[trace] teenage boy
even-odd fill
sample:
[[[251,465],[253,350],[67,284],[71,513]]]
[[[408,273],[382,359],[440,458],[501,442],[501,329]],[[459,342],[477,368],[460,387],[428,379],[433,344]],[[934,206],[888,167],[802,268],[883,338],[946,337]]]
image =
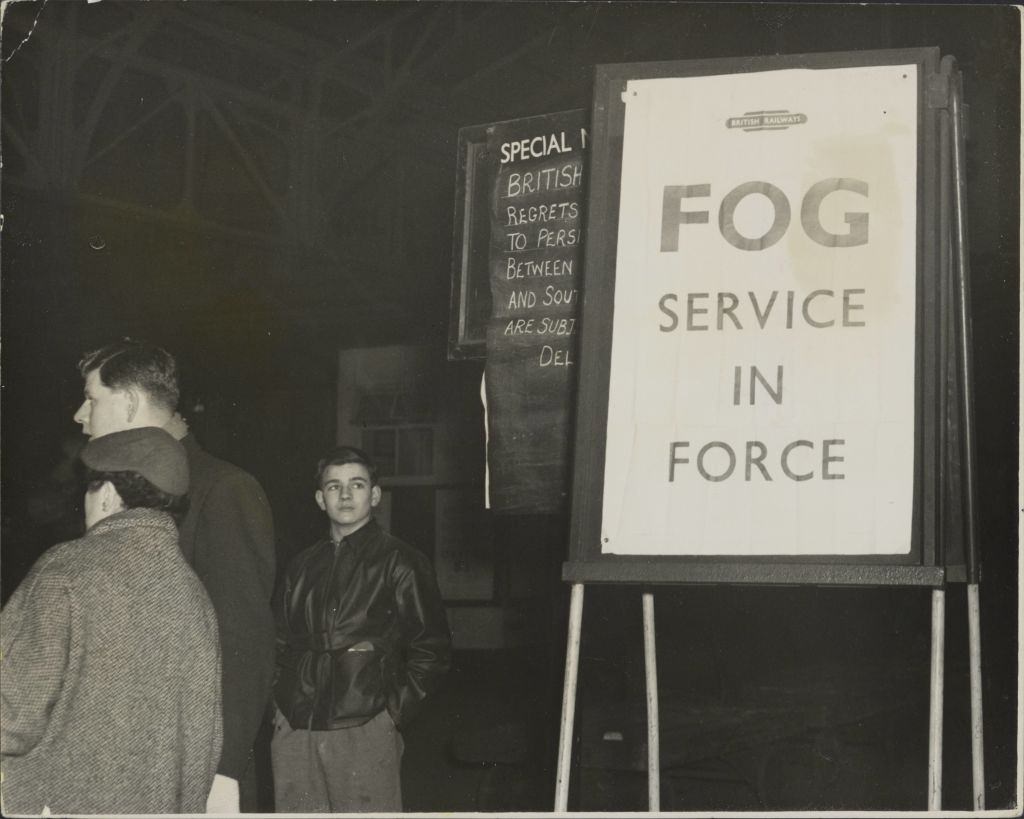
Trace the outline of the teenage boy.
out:
[[[423,554],[383,530],[372,517],[381,498],[376,469],[367,453],[353,447],[339,447],[319,461],[315,501],[329,520],[329,535],[297,555],[288,566],[277,603],[278,673],[274,694],[277,710],[272,748],[277,812],[392,812],[401,810],[400,762],[404,745],[400,732],[450,666],[450,636],[445,613],[431,565]]]

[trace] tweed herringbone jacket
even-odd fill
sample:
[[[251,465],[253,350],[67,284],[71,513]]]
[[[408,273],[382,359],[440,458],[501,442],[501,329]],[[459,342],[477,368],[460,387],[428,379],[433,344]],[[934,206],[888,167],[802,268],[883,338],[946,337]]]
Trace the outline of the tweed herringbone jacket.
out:
[[[3,814],[75,813],[130,814],[175,812],[203,813],[221,750],[220,661],[215,613],[204,589],[180,553],[176,528],[169,514],[149,509],[134,509],[112,515],[91,527],[82,538],[53,547],[41,557],[0,614],[2,653],[0,664],[0,760]]]

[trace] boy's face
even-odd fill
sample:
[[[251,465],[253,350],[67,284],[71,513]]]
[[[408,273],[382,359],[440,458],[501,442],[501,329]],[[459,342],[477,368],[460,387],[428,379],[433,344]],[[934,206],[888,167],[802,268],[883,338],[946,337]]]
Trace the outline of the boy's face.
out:
[[[332,534],[337,538],[348,536],[364,525],[371,517],[372,509],[379,504],[381,497],[381,490],[379,486],[372,486],[368,470],[364,465],[356,463],[329,466],[324,472],[320,487],[315,494],[316,503],[327,515],[331,522]]]

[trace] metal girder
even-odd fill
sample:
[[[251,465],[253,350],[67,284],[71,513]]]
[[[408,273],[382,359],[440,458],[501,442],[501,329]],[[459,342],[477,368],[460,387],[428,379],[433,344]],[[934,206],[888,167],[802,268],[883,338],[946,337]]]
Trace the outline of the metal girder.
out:
[[[283,46],[241,31],[242,28],[252,28],[256,23],[256,16],[246,13],[232,13],[241,18],[236,29],[212,21],[207,10],[197,11],[195,6],[189,6],[187,11],[182,8],[175,9],[172,22],[194,31],[242,48],[261,61],[279,63],[285,68],[314,78],[323,72],[319,65],[312,65],[308,47],[304,50]],[[344,67],[345,71],[331,78],[348,86],[359,93],[370,96],[380,91],[387,83],[386,72],[380,67],[367,60],[349,59]]]
[[[449,90],[438,95],[431,88],[430,99],[424,99],[424,89],[429,87],[422,80],[414,79],[411,69],[412,57],[406,67],[385,94],[375,100],[370,112],[358,112],[350,120],[367,118],[364,129],[376,133],[386,130],[385,119],[402,106],[410,109],[428,105],[434,120],[443,117],[453,123],[445,138],[450,141],[456,128],[465,121],[457,115],[458,103],[455,95]],[[458,53],[462,43],[480,36],[481,27],[490,21],[498,11],[495,7],[487,7],[470,25],[460,24],[446,42],[415,67],[420,70],[437,66],[444,59]],[[352,177],[340,180],[328,198],[333,200],[362,181],[371,172],[402,148],[402,144],[390,147],[383,145],[361,166],[362,172]],[[437,24],[442,14],[448,12],[447,7],[437,6],[433,13],[433,23]],[[407,134],[413,128],[407,123],[404,130]],[[425,35],[419,40],[420,44],[425,42]],[[417,49],[412,58],[419,55]]]
[[[264,52],[269,48],[273,56],[299,67],[312,76],[321,75],[364,94],[378,93],[388,82],[386,66],[355,56],[354,52],[377,37],[386,36],[393,28],[419,11],[418,5],[396,13],[387,20],[343,44],[334,44],[261,19],[259,14],[242,4],[218,4],[203,7],[189,6],[188,12],[180,11],[178,17],[181,23],[229,41],[237,38],[235,32],[246,31],[241,37],[248,46]],[[344,6],[336,6],[336,13],[344,13]]]
[[[95,151],[84,159],[79,168],[81,170],[111,151],[123,142],[136,131],[169,107],[180,102],[186,86],[177,91],[169,91],[169,96],[154,108],[148,111],[136,120],[123,128],[120,134],[102,147]]]
[[[6,116],[2,122],[2,131],[11,144],[25,160],[27,167],[27,173],[33,176],[32,182],[34,187],[42,187],[47,181],[47,172],[35,155],[24,138],[19,133]]]
[[[216,102],[206,94],[199,92],[204,103],[204,109],[209,113],[215,124],[225,137],[242,164],[250,178],[261,192],[268,203],[282,220],[287,221],[287,214],[278,196],[270,187],[256,163],[238,137],[219,109]]]
[[[122,77],[129,58],[138,51],[164,18],[166,6],[161,6],[153,13],[136,17],[129,29],[127,39],[121,50],[120,57],[112,61],[112,64],[90,103],[89,108],[82,126],[76,130],[77,138],[74,165],[76,177],[85,163],[96,127],[115,87]]]
[[[298,47],[289,48],[252,34],[244,29],[252,30],[253,26],[247,21],[244,25],[228,26],[215,23],[210,19],[216,12],[217,6],[198,7],[194,5],[184,6],[174,4],[169,16],[170,20],[194,31],[224,42],[228,45],[250,51],[256,57],[262,60],[271,60],[292,68],[309,69],[308,51]]]
[[[126,55],[121,51],[107,46],[101,47],[97,45],[92,54],[114,61],[123,60],[127,66],[151,75],[191,82],[215,94],[225,96],[259,110],[295,121],[303,119],[310,113],[308,108],[296,102],[273,99],[260,92],[194,70],[172,65],[162,61],[136,54]],[[405,144],[397,137],[391,137],[385,130],[368,136],[364,129],[353,126],[349,118],[340,120],[318,113],[317,121],[330,133],[343,133],[352,140],[376,143],[381,141],[393,143],[397,149]],[[86,37],[91,44],[96,45],[96,40]]]
[[[463,44],[480,38],[482,30],[503,10],[490,4],[467,23],[461,11],[447,4],[407,6],[339,47],[264,19],[244,6],[205,5],[170,8],[171,4],[140,4],[134,11],[134,22],[119,28],[115,34],[99,37],[77,34],[76,63],[85,55],[109,60],[113,65],[90,108],[78,145],[76,166],[81,167],[90,160],[91,136],[116,83],[127,68],[208,89],[211,96],[226,97],[258,111],[284,118],[293,126],[306,121],[312,112],[327,139],[338,137],[357,146],[367,161],[359,163],[362,168],[377,166],[382,155],[406,157],[410,131],[423,143],[439,145],[451,142],[455,129],[465,123],[466,117],[459,115],[459,88],[444,90],[424,80],[422,71],[460,53]],[[261,90],[138,52],[141,45],[160,23],[181,25],[280,64],[284,70],[301,73],[312,61],[314,69],[304,77],[310,94],[298,99],[293,92],[285,99],[271,97]],[[390,77],[389,66],[367,60],[354,52],[378,38],[391,38],[395,27],[423,17],[425,8],[429,12],[416,42],[398,71]],[[323,114],[319,102],[327,84],[336,82],[371,96],[370,106],[339,119]],[[457,21],[446,41],[419,62],[431,35],[454,16]],[[421,113],[397,129],[389,122],[404,111]],[[436,164],[445,160],[429,150],[420,158]],[[543,41],[542,35],[535,35],[524,50],[536,49]],[[361,175],[341,181],[341,190],[362,179]]]
[[[305,113],[302,107],[292,102],[274,99],[250,88],[197,71],[170,64],[161,60],[139,55],[132,55],[125,58],[126,65],[147,74],[189,82],[200,85],[213,92],[227,96],[263,111],[287,118],[295,118]],[[117,61],[121,56],[121,52],[109,46],[102,46],[94,39],[84,35],[84,41],[95,47],[91,54],[112,61]]]
[[[202,217],[191,211],[196,104],[201,96],[204,110],[284,229],[277,238],[221,225],[223,234],[270,239],[270,244],[338,244],[322,234],[313,216],[337,210],[370,176],[393,162],[420,177],[411,187],[450,167],[452,157],[444,149],[454,145],[456,129],[479,115],[480,74],[490,74],[546,46],[547,33],[537,29],[544,16],[524,17],[520,6],[512,17],[502,3],[463,9],[460,4],[364,5],[363,21],[371,24],[346,42],[336,45],[260,16],[257,6],[214,4],[144,4],[121,6],[130,14],[110,18],[119,27],[112,33],[66,32],[68,39],[50,37],[49,53],[63,54],[71,75],[90,58],[110,63],[80,121],[71,123],[70,95],[52,104],[63,108],[65,139],[74,142],[69,179],[50,164],[50,151],[42,150],[35,165],[50,170],[72,188],[87,165],[114,150],[169,107],[180,104],[188,124],[182,165],[185,178],[180,209],[138,211],[162,219],[184,219],[194,228]],[[188,51],[160,57],[144,48],[161,30],[195,32],[266,66],[260,80],[247,82],[240,72],[213,62],[202,71],[188,64]],[[102,116],[117,99],[117,84],[130,71],[161,78],[167,84],[167,99],[140,115],[103,146],[93,144]],[[245,121],[266,126],[265,140],[274,130],[275,121],[280,121],[281,151],[291,157],[289,190],[275,190],[257,156],[246,147]],[[510,55],[493,60],[476,47],[494,26],[505,32],[514,18],[525,41]],[[334,85],[368,96],[369,106],[342,117],[325,114],[322,104]],[[339,142],[359,159],[337,168],[337,184],[327,191],[319,166]],[[12,144],[30,163],[37,146],[18,129],[7,129]],[[443,87],[428,78],[449,76],[454,66],[463,77]],[[476,66],[462,58],[470,48],[484,64]],[[21,184],[38,185],[39,175],[26,175]],[[401,41],[402,53],[390,56],[388,46]],[[366,49],[381,43],[380,60]],[[345,6],[339,3],[334,13],[344,16]],[[398,41],[395,29],[406,26]]]

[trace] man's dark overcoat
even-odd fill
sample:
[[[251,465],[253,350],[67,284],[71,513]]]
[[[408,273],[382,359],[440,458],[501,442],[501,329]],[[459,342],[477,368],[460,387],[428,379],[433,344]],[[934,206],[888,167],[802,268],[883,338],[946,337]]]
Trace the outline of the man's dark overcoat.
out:
[[[204,584],[216,611],[222,648],[224,741],[218,773],[240,781],[245,773],[253,743],[269,700],[275,661],[275,626],[270,604],[274,584],[275,554],[272,512],[260,484],[249,473],[204,451],[191,433],[182,439],[188,457],[190,476],[189,508],[180,528],[181,551]]]

